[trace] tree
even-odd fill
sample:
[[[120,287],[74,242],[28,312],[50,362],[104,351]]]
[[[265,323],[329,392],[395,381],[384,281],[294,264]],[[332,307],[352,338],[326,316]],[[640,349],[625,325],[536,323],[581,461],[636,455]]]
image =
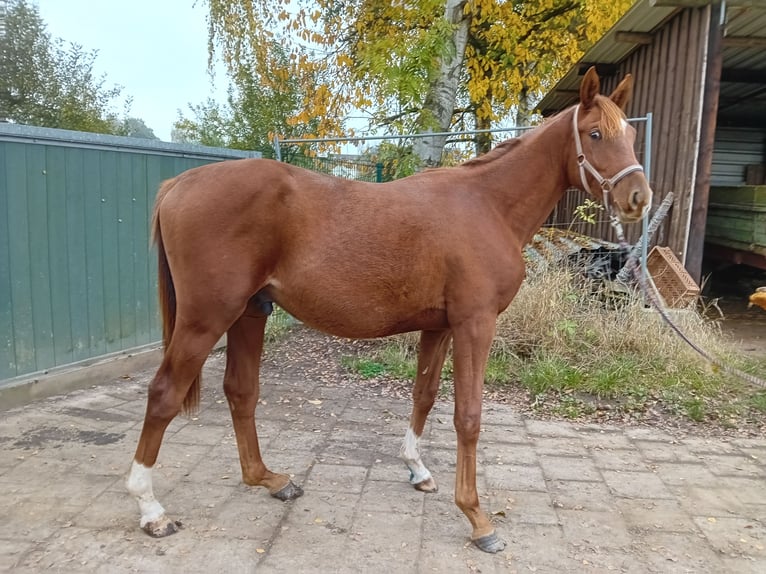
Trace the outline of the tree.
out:
[[[142,121],[135,118],[120,119],[114,109],[114,104],[121,94],[121,88],[117,86],[108,87],[104,76],[99,77],[93,72],[97,53],[76,44],[65,45],[61,39],[52,39],[36,7],[25,0],[9,0],[4,20],[4,31],[0,36],[0,119],[17,123],[57,128],[106,133],[129,133],[135,130]],[[147,135],[145,128],[141,133]]]
[[[258,81],[257,66],[252,60],[249,66],[240,66],[239,73],[232,80],[226,105],[221,105],[211,99],[202,104],[189,106],[194,118],[188,118],[179,113],[179,118],[174,125],[173,141],[259,151],[266,157],[273,157],[272,137],[275,133],[284,138],[298,138],[316,133],[322,120],[315,117],[306,116],[299,122],[294,119],[302,112],[303,88],[314,84],[310,77],[304,77],[301,82],[296,78],[288,76],[264,82]],[[283,70],[288,66],[289,56],[277,42],[271,42],[265,54]]]
[[[327,135],[342,126],[341,118],[353,107],[367,111],[373,125],[416,131],[446,131],[456,124],[483,129],[515,110],[523,121],[537,96],[559,78],[596,39],[630,6],[633,0],[418,0],[392,3],[386,0],[312,0],[292,9],[287,0],[208,0],[210,20],[210,53],[220,50],[232,76],[242,72],[239,63],[245,54],[258,58],[256,81],[268,82],[285,74],[298,79],[307,73],[326,81],[305,92],[303,111],[294,118],[298,122],[311,115],[323,118],[319,125],[319,135]],[[263,42],[276,40],[286,45],[291,58],[284,69],[263,56]],[[416,145],[416,151],[426,163],[433,163],[444,142],[434,138],[434,145]]]
[[[115,134],[129,137],[158,140],[159,139],[152,130],[142,119],[134,117],[128,116],[123,119],[118,121],[114,124],[112,129]]]

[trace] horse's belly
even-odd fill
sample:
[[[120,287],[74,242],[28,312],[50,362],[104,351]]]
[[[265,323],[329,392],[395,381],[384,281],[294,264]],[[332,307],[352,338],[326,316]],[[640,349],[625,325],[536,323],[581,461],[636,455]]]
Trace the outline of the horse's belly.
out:
[[[309,294],[291,294],[289,290],[272,290],[274,301],[292,315],[304,323],[316,329],[338,336],[350,338],[373,338],[411,331],[445,329],[448,325],[446,309],[442,301],[426,302],[417,302],[409,301],[405,298],[400,299],[360,294],[353,296],[343,293],[319,292],[313,291]]]

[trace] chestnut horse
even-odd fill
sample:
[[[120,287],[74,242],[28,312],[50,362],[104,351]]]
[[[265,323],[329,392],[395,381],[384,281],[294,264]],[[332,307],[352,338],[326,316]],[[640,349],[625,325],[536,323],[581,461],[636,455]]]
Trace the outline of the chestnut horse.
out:
[[[312,328],[342,337],[373,338],[417,330],[421,332],[413,410],[401,451],[416,490],[436,492],[436,483],[419,456],[418,441],[439,386],[441,368],[451,341],[453,348],[457,457],[455,501],[472,525],[471,539],[484,551],[497,552],[505,546],[480,506],[476,485],[476,456],[485,368],[498,315],[510,304],[526,274],[522,251],[569,186],[592,190],[622,222],[640,220],[653,196],[634,153],[635,130],[627,123],[623,110],[632,92],[632,78],[626,77],[609,97],[599,95],[599,78],[591,68],[582,80],[579,103],[518,138],[505,141],[483,156],[453,168],[428,170],[395,182],[376,184],[340,179],[274,161],[257,159],[217,163],[192,169],[162,184],[156,200],[152,231],[159,250],[159,287],[165,346],[164,358],[150,386],[144,423],[126,486],[141,509],[140,527],[156,538],[175,532],[176,526],[153,495],[151,475],[166,427],[182,409],[195,409],[199,400],[199,374],[208,354],[222,335],[227,333],[227,363],[223,384],[233,420],[244,483],[266,487],[274,497],[287,501],[303,494],[287,475],[271,472],[261,459],[254,414],[259,395],[259,367],[267,317],[274,302]]]

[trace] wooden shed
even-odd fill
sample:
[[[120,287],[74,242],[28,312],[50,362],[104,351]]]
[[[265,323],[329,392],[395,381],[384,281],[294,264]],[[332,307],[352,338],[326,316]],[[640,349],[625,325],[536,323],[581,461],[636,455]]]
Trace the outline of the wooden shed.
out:
[[[764,175],[766,160],[766,0],[639,0],[541,101],[539,108],[545,116],[559,111],[576,102],[581,75],[594,64],[602,79],[602,92],[608,93],[626,73],[632,73],[636,82],[634,96],[627,111],[630,118],[652,114],[651,184],[655,192],[655,206],[671,191],[676,198],[658,242],[670,246],[697,282],[702,274],[702,256],[766,268],[766,219],[766,181]],[[555,212],[556,223],[569,223],[573,218],[572,209],[585,198],[578,193],[566,198]],[[604,222],[594,234],[606,237],[610,234]],[[636,240],[641,229],[628,229],[630,239]],[[640,139],[645,136],[645,127],[638,125]]]

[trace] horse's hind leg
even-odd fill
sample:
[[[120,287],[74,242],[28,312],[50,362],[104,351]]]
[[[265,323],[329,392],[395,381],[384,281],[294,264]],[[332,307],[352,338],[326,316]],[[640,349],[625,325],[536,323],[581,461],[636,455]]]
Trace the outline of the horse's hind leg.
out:
[[[427,417],[434,404],[440,381],[441,371],[449,345],[451,333],[448,329],[441,331],[423,331],[421,335],[418,359],[417,373],[413,393],[413,408],[410,420],[410,426],[406,432],[399,456],[404,460],[410,471],[410,481],[416,489],[426,492],[437,492],[437,486],[430,472],[422,462],[418,448],[418,441],[423,432]]]
[[[154,497],[152,485],[152,468],[156,461],[164,433],[169,423],[179,412],[188,391],[221,333],[189,326],[180,320],[176,325],[171,342],[166,350],[163,360],[149,388],[147,406],[144,422],[131,470],[126,483],[127,489],[137,500],[141,514],[140,527],[153,537],[162,537],[176,532],[177,524],[166,517],[164,509]]]
[[[236,437],[242,472],[243,482],[249,485],[266,487],[271,495],[282,500],[288,500],[296,498],[303,494],[302,489],[291,481],[287,475],[274,473],[268,470],[262,460],[258,440],[254,415],[259,396],[259,370],[267,316],[257,301],[252,300],[247,310],[229,329],[227,335],[227,364],[224,379],[224,389],[229,405]]]

